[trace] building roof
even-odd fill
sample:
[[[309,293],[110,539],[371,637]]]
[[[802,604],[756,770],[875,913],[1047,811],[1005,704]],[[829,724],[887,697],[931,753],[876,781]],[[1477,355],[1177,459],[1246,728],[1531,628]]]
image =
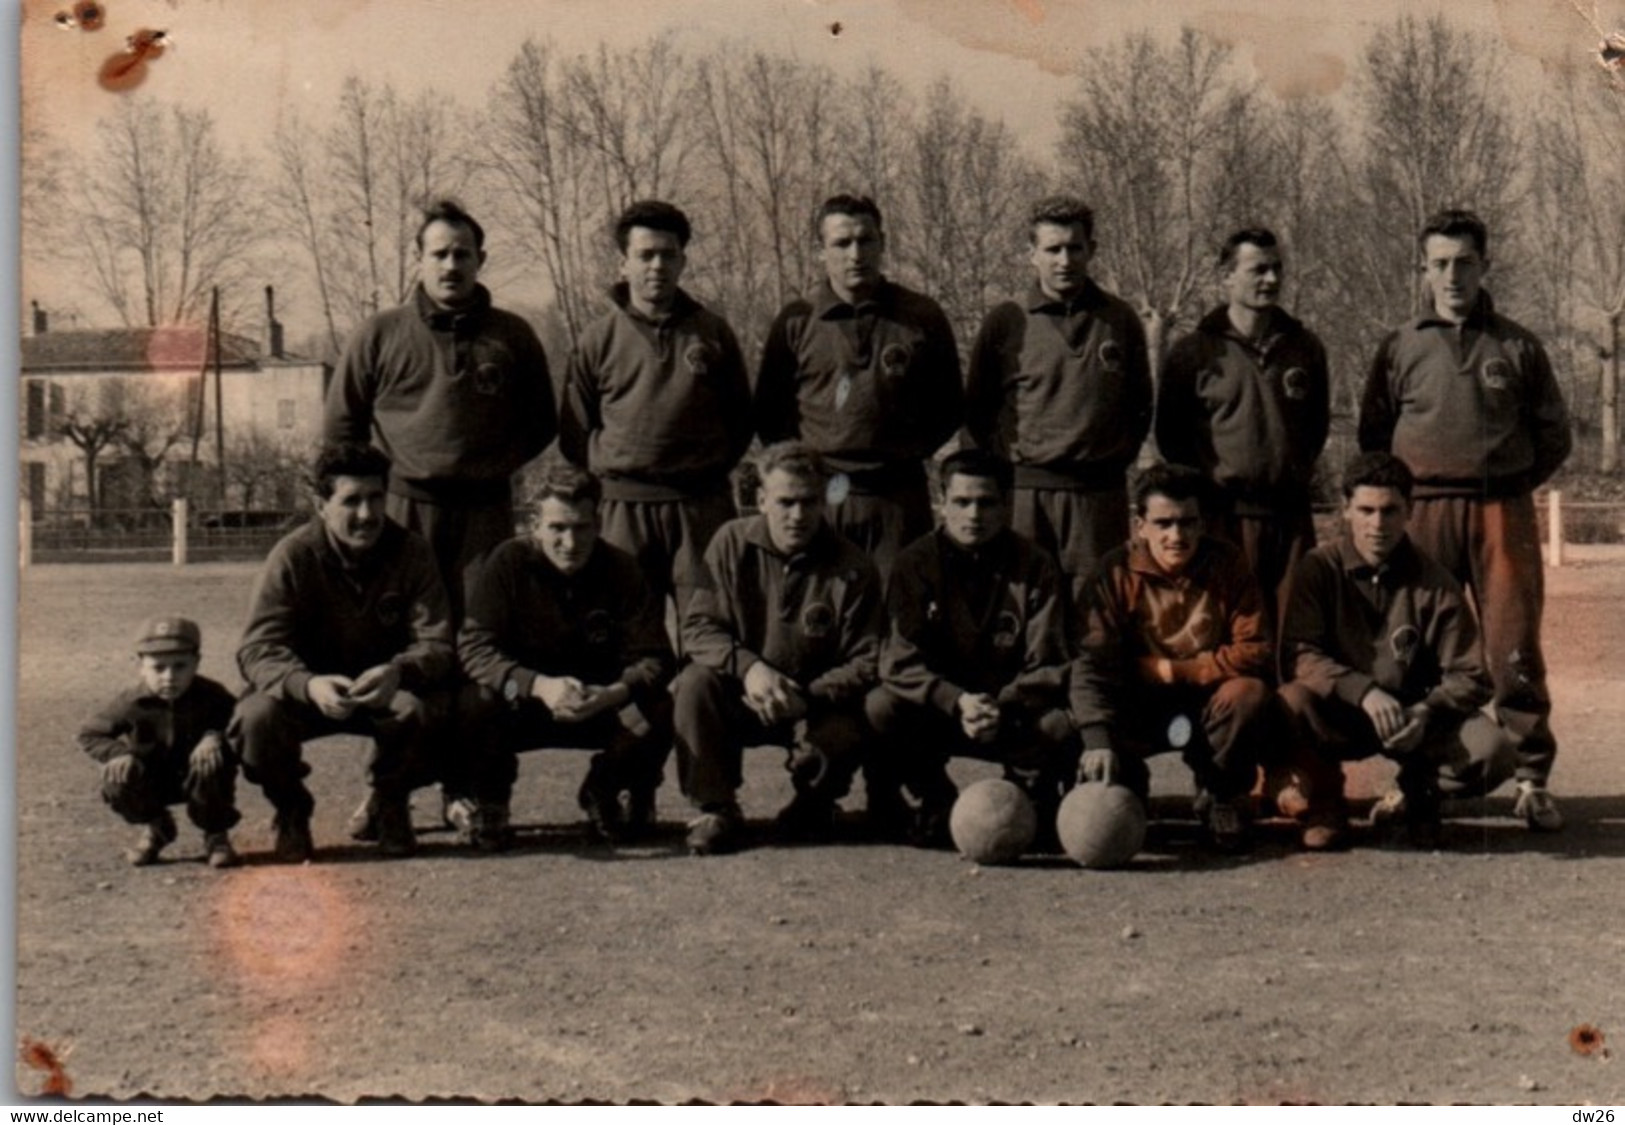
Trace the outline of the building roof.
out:
[[[155,327],[53,331],[22,338],[21,370],[24,375],[51,372],[89,372],[200,371],[206,354],[208,337],[204,328],[188,326]],[[222,332],[220,361],[222,369],[257,369],[262,356],[258,343],[250,338]]]

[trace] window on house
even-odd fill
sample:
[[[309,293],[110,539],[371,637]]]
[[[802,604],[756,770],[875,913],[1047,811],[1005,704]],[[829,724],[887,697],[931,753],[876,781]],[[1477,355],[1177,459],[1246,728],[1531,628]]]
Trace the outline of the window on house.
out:
[[[26,385],[26,425],[25,436],[29,439],[41,439],[47,436],[48,423],[47,418],[47,385],[37,380],[29,380]]]

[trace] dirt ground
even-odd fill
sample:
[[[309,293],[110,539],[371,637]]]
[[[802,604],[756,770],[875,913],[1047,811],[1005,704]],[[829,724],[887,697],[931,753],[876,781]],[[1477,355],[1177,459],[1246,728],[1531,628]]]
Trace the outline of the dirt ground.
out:
[[[1222,861],[1195,848],[1186,778],[1175,762],[1160,768],[1149,848],[1128,871],[1092,874],[1055,860],[984,870],[945,853],[863,843],[853,814],[836,844],[695,860],[682,853],[683,805],[670,779],[661,794],[662,833],[652,846],[620,851],[584,844],[572,798],[586,757],[562,751],[525,755],[514,815],[528,829],[515,853],[479,858],[455,847],[428,792],[416,799],[421,856],[385,863],[343,837],[344,820],[362,793],[361,744],[341,737],[311,747],[318,863],[294,869],[267,864],[270,809],[256,789],[242,789],[244,869],[209,871],[190,825],[159,866],[131,871],[119,854],[132,833],[99,802],[94,767],[72,743],[78,721],[132,677],[127,635],[148,612],[185,610],[204,625],[204,672],[237,687],[232,657],[253,567],[44,566],[21,578],[18,770],[18,1035],[65,1053],[72,1094],[165,1099],[286,1096],[679,1101],[1400,1102],[1625,1102],[1625,1062],[1571,1049],[1571,1030],[1595,1024],[1624,1051],[1625,778],[1616,746],[1625,722],[1625,558],[1616,549],[1549,573],[1548,646],[1562,755],[1553,781],[1571,825],[1560,836],[1534,837],[1511,819],[1506,795],[1455,809],[1441,853],[1374,850],[1305,858],[1285,825],[1266,825],[1255,855]],[[789,795],[779,752],[748,754],[745,810],[760,828]],[[20,1064],[18,1088],[38,1092],[46,1076]],[[1381,784],[1380,769],[1357,776],[1355,789]]]

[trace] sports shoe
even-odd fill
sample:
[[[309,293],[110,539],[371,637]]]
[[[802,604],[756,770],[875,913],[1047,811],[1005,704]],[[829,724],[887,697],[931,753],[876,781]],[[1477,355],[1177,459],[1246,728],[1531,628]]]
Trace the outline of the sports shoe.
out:
[[[380,855],[393,858],[406,857],[416,853],[417,843],[411,820],[410,807],[407,797],[379,797],[376,816],[378,828],[377,850]]]
[[[1379,834],[1389,834],[1396,830],[1398,825],[1403,822],[1408,813],[1406,796],[1403,791],[1397,788],[1391,788],[1380,796],[1369,811],[1369,825],[1373,832]]]
[[[915,812],[908,834],[908,842],[916,848],[929,849],[945,849],[952,846],[952,842],[949,824],[954,801],[925,800]]]
[[[377,809],[377,799],[375,794],[370,793],[350,816],[347,825],[347,833],[350,839],[359,842],[376,842],[378,838]]]
[[[233,846],[228,831],[205,833],[204,842],[206,863],[212,868],[219,869],[235,867],[241,865],[241,858]]]
[[[740,845],[743,828],[743,816],[736,803],[730,803],[726,805],[714,806],[689,822],[686,844],[691,855],[710,855],[725,854],[737,850]]]
[[[465,797],[458,797],[445,801],[442,812],[445,824],[455,830],[458,842],[464,844],[472,843],[478,806],[472,799]]]
[[[1512,814],[1523,819],[1531,831],[1554,832],[1561,830],[1564,825],[1564,819],[1553,796],[1547,788],[1533,781],[1519,781],[1517,788],[1517,795]]]
[[[1207,803],[1205,809],[1200,813],[1210,845],[1217,851],[1226,854],[1239,854],[1251,849],[1250,827],[1243,805],[1248,799],[1244,796],[1239,798],[1224,799],[1214,798]]]
[[[1347,819],[1344,814],[1333,812],[1311,812],[1302,832],[1300,842],[1305,851],[1330,851],[1339,850],[1347,846]]]
[[[513,834],[510,824],[510,809],[506,803],[479,802],[475,807],[472,816],[468,843],[481,852],[494,853],[507,850],[513,844]]]
[[[774,824],[775,835],[780,841],[791,842],[822,843],[832,839],[835,805],[832,801],[803,792],[798,794],[777,814]]]
[[[273,820],[275,839],[273,854],[278,862],[293,864],[309,862],[314,858],[314,846],[308,816],[289,813],[278,813]]]
[[[611,845],[625,841],[625,829],[623,813],[617,792],[594,784],[589,780],[582,785],[578,792],[578,805],[587,815],[591,835]]]
[[[156,863],[162,850],[177,838],[177,829],[172,814],[166,809],[161,815],[143,825],[135,843],[125,851],[125,858],[132,866],[141,867]]]

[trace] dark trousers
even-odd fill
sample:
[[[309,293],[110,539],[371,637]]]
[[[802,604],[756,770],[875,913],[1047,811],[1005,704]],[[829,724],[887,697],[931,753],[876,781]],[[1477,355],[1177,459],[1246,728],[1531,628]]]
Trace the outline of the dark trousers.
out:
[[[239,822],[240,814],[234,805],[236,766],[227,754],[220,768],[208,779],[201,779],[191,772],[184,757],[178,761],[134,759],[126,780],[117,786],[103,779],[102,797],[109,806],[125,820],[133,824],[145,824],[163,815],[169,806],[185,803],[188,819],[201,830],[208,833],[227,831]]]
[[[1290,580],[1303,556],[1317,545],[1311,509],[1306,500],[1294,506],[1269,515],[1239,514],[1232,511],[1218,514],[1209,522],[1213,533],[1240,548],[1256,577],[1263,596],[1266,623],[1270,636],[1279,648],[1282,622],[1290,594]]]
[[[1260,752],[1272,731],[1271,691],[1261,679],[1238,676],[1214,686],[1137,684],[1119,705],[1118,718],[1113,734],[1123,775],[1116,780],[1146,799],[1149,785],[1148,757],[1176,750],[1191,771],[1199,791],[1221,800],[1231,800],[1252,790]],[[1187,740],[1183,746],[1175,744],[1176,725]]]
[[[232,722],[232,741],[240,748],[245,778],[260,785],[270,803],[280,813],[308,818],[314,807],[314,799],[302,780],[310,773],[302,755],[304,741],[341,732],[371,737],[374,746],[367,765],[369,784],[382,800],[407,799],[412,789],[431,782],[429,744],[440,735],[451,700],[442,691],[420,696],[398,690],[386,711],[358,711],[345,720],[328,719],[311,703],[252,693],[239,701]]]
[[[1127,541],[1129,533],[1129,505],[1124,488],[1101,491],[1081,491],[1017,487],[1012,494],[1012,527],[1054,556],[1069,581],[1069,593],[1075,606],[1082,604],[1083,592],[1102,555]]]
[[[1341,813],[1344,808],[1342,762],[1381,754],[1399,763],[1399,786],[1404,793],[1485,794],[1496,788],[1517,769],[1516,737],[1481,711],[1468,716],[1435,715],[1421,743],[1409,753],[1397,754],[1384,749],[1373,722],[1361,707],[1336,696],[1320,697],[1297,682],[1283,686],[1278,696],[1288,721],[1296,768],[1307,783],[1310,808]]]
[[[1408,527],[1414,542],[1470,590],[1480,618],[1486,662],[1495,687],[1495,709],[1501,721],[1519,739],[1517,778],[1546,784],[1558,749],[1549,724],[1551,705],[1540,638],[1544,591],[1544,578],[1538,525],[1532,495],[1496,500],[1464,497],[1417,498]]]
[[[946,770],[951,757],[970,757],[1003,764],[1006,778],[1021,786],[1038,806],[1041,822],[1053,821],[1053,811],[1075,778],[1080,748],[1068,714],[1061,708],[1036,710],[1015,704],[1002,708],[997,736],[987,743],[969,739],[957,718],[934,707],[912,703],[883,686],[870,691],[864,708],[877,740],[870,771],[871,778],[890,778],[902,783],[922,804],[950,805],[958,793]]]
[[[485,685],[467,684],[458,698],[460,738],[476,747],[472,792],[481,803],[508,804],[518,775],[518,753],[539,748],[567,748],[593,750],[585,785],[609,795],[626,791],[651,793],[659,786],[672,741],[670,699],[663,696],[648,706],[601,713],[582,723],[558,722],[541,702],[530,698],[512,707]]]
[[[394,522],[421,535],[430,545],[447,592],[453,625],[461,625],[464,606],[464,576],[475,562],[515,534],[515,519],[511,500],[441,504],[389,492],[385,499],[386,514]]]
[[[675,736],[679,780],[683,793],[701,810],[734,802],[742,782],[743,749],[748,746],[781,745],[791,753],[788,761],[796,793],[834,802],[847,794],[871,736],[863,718],[860,702],[841,709],[812,699],[807,715],[793,722],[765,725],[744,702],[742,681],[699,664],[690,664],[679,674],[673,686]]]
[[[704,552],[718,529],[736,514],[731,496],[726,492],[671,501],[618,500],[606,497],[599,506],[602,539],[634,555],[652,589],[660,596],[674,599],[678,622],[682,620],[702,572]]]
[[[828,506],[829,520],[836,530],[870,556],[884,581],[888,580],[896,557],[902,548],[931,531],[934,525],[929,488],[922,470],[917,479],[906,473],[907,479],[886,487],[863,486],[861,491],[856,487],[838,503]]]

